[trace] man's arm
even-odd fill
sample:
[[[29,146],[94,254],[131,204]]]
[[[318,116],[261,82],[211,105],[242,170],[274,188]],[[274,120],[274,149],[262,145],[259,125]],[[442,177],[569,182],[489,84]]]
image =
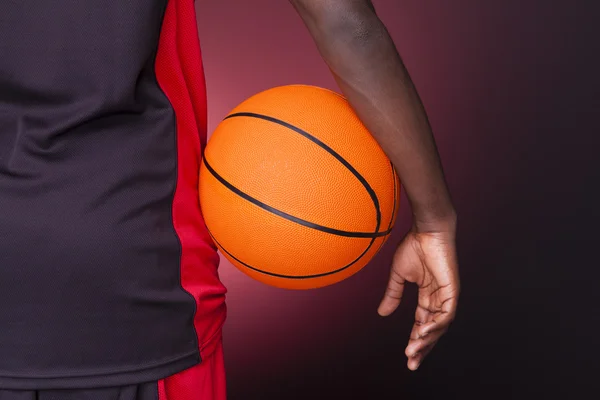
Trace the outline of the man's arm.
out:
[[[313,37],[321,54],[334,76],[343,93],[359,117],[380,144],[396,168],[412,207],[416,223],[426,231],[431,224],[436,225],[443,222],[454,223],[455,213],[446,185],[435,144],[423,106],[393,42],[369,0],[290,0],[304,21]]]
[[[415,369],[447,329],[456,312],[459,289],[458,266],[455,245],[456,215],[445,180],[432,132],[423,106],[393,42],[383,24],[378,17],[370,0],[290,0],[307,26],[324,60],[328,65],[343,93],[361,120],[381,146],[396,168],[413,212],[413,228],[397,248],[388,286],[379,309],[380,315],[389,315],[399,304],[406,281],[418,283],[419,288],[419,303],[415,316],[415,324],[406,351],[409,368]]]

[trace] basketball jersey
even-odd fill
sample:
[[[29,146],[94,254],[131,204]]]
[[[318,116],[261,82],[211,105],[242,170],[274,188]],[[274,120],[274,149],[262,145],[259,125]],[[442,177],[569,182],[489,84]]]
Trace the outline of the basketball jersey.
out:
[[[0,2],[0,388],[33,389],[89,387],[121,385],[163,378],[199,363],[214,349],[225,317],[225,291],[217,272],[219,257],[204,224],[198,200],[198,171],[206,140],[206,110],[205,85],[193,0],[4,0]]]

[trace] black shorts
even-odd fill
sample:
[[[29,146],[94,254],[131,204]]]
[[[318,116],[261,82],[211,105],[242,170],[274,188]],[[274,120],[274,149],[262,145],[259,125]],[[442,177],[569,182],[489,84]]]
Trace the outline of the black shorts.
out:
[[[87,389],[43,390],[16,390],[0,389],[0,400],[159,400],[158,387],[158,382],[152,382],[143,384],[112,387]]]
[[[90,388],[26,390],[0,388],[0,400],[226,400],[227,396],[223,348],[222,339],[218,337],[212,350],[203,357],[202,362],[192,367],[157,381],[131,384],[122,386],[104,387]]]

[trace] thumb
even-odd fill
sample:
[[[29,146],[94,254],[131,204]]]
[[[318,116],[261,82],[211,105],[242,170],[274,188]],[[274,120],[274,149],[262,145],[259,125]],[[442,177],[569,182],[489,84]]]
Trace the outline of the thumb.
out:
[[[405,280],[392,266],[389,280],[388,285],[383,298],[378,308],[379,315],[383,316],[387,316],[394,312],[400,303],[404,289],[405,284]]]

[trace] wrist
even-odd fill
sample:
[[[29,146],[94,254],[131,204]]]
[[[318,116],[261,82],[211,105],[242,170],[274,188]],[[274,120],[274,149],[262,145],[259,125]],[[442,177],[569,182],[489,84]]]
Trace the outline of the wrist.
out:
[[[414,228],[417,233],[438,233],[442,232],[454,234],[456,232],[457,222],[457,213],[453,207],[449,207],[442,212],[439,211],[434,213],[413,213],[413,222]]]

